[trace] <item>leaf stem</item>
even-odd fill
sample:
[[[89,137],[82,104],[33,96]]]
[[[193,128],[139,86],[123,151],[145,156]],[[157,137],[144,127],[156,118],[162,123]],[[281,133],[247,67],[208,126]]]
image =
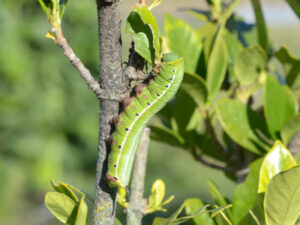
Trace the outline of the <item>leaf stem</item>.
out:
[[[102,92],[99,82],[94,79],[90,72],[84,65],[81,60],[77,57],[73,50],[69,45],[66,39],[63,34],[62,30],[59,26],[59,28],[52,28],[52,34],[54,38],[55,43],[61,48],[64,55],[68,58],[72,65],[76,68],[80,75],[85,81],[88,86],[88,88],[92,90],[97,96],[100,96]]]

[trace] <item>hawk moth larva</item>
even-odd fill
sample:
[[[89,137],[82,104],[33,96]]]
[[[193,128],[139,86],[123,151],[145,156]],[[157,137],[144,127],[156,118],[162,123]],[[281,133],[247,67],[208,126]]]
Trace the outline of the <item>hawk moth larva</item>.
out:
[[[165,106],[168,101],[175,95],[182,81],[184,71],[183,64],[183,59],[172,53],[164,54],[160,67],[160,72],[148,81],[148,83],[143,85],[138,85],[135,87],[136,93],[133,97],[126,99],[124,105],[124,109],[118,116],[115,122],[115,130],[112,136],[112,145],[108,160],[108,171],[106,177],[111,188],[118,188],[118,194],[125,198],[127,192],[127,188],[130,178],[136,151],[141,135],[147,123],[155,113]]]

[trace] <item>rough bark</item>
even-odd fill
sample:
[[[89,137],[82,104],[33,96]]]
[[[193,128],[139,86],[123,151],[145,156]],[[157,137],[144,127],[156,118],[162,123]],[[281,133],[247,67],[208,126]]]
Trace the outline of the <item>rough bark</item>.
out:
[[[105,181],[105,175],[107,171],[107,157],[109,150],[105,140],[111,133],[111,126],[109,122],[112,118],[118,114],[119,108],[119,102],[115,100],[122,94],[126,93],[128,85],[128,80],[125,76],[122,67],[121,40],[121,19],[120,15],[121,7],[121,0],[97,0],[98,25],[99,33],[100,74],[100,84],[101,88],[108,98],[100,99],[100,124],[99,141],[97,165],[96,184],[96,192],[94,218],[94,224],[109,225],[114,224],[114,220],[116,205],[116,189],[110,189]]]

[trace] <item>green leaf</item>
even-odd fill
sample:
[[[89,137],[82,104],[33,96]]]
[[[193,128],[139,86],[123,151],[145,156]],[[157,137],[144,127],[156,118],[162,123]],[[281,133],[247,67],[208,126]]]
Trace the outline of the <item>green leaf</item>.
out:
[[[207,74],[206,81],[209,94],[209,99],[212,100],[215,96],[221,87],[224,79],[227,67],[228,57],[228,55],[225,42],[222,37],[222,33],[218,32],[217,38],[214,44],[209,60],[207,68]]]
[[[191,198],[186,200],[185,212],[187,215],[191,215],[195,213],[201,208],[205,205],[201,200],[202,199],[195,198]],[[192,219],[194,225],[215,225],[215,223],[213,219],[211,217],[209,213],[204,213],[202,214],[193,218]]]
[[[267,62],[267,56],[263,49],[259,46],[255,46],[253,47],[247,48],[242,51],[238,56],[234,64],[234,73],[237,78],[242,85],[249,85],[255,81],[259,76],[261,72],[265,69]]]
[[[77,197],[73,191],[72,191],[68,185],[62,182],[59,183],[59,185],[56,185],[53,180],[51,180],[51,184],[54,189],[58,192],[62,193],[66,195],[76,202],[78,202],[79,201]]]
[[[149,197],[148,198],[148,202],[146,212],[148,214],[152,213],[156,211],[166,211],[163,207],[162,201],[163,201],[165,194],[165,186],[164,182],[160,179],[157,179],[153,184],[151,189],[151,193]],[[171,199],[167,202],[169,202],[175,197],[171,197]]]
[[[154,219],[153,225],[176,225],[187,222],[188,221],[195,217],[205,213],[207,213],[206,207],[207,209],[208,205],[205,205],[198,210],[198,211],[191,215],[182,217],[178,217],[186,206],[187,206],[189,199],[188,199],[184,201],[184,202],[177,211],[174,212],[169,218],[165,218],[157,217]]]
[[[122,224],[119,220],[119,218],[118,220],[115,216],[114,225],[122,225]]]
[[[76,209],[76,202],[64,194],[56,192],[47,192],[45,196],[45,204],[46,206],[53,215],[59,220],[64,223],[67,223],[74,222],[74,218],[72,216],[73,210]]]
[[[300,2],[297,0],[287,0],[288,3],[297,15],[300,19]]]
[[[216,223],[219,225],[232,225],[231,221],[228,218],[224,213],[223,211],[226,209],[230,208],[233,205],[230,205],[219,207],[216,205],[215,204],[215,209],[211,210],[211,217],[215,219]]]
[[[194,113],[197,106],[194,100],[185,92],[181,90],[179,90],[174,101],[173,118],[174,118],[173,122],[176,122],[176,126],[174,126],[172,126],[174,130],[175,127],[176,127],[176,132],[178,132],[181,136],[185,138],[186,128],[188,125]],[[185,106],[185,110],[181,110],[183,105]]]
[[[224,40],[225,40],[228,53],[228,63],[230,68],[228,69],[231,71],[233,71],[233,67],[236,59],[240,53],[241,52],[243,51],[243,46],[241,42],[239,41],[237,37],[236,37],[231,33],[227,30],[225,30],[224,35]],[[233,78],[236,75],[232,74],[231,74]]]
[[[257,30],[258,34],[258,40],[261,47],[267,52],[268,52],[268,36],[267,29],[264,18],[260,2],[260,0],[251,0],[251,1],[255,15],[256,21]]]
[[[225,196],[223,194],[216,185],[216,184],[211,181],[212,180],[207,180],[209,191],[211,195],[215,201],[217,205],[221,207],[229,205],[227,204],[229,203],[225,200]],[[228,217],[232,220],[232,213],[230,209],[227,209],[225,210]]]
[[[189,14],[200,20],[208,22],[210,20],[211,16],[211,12],[209,11],[195,9],[191,8],[193,9],[188,9],[187,12]]]
[[[215,209],[210,210],[211,214],[211,217],[214,217],[218,215],[218,214],[222,214],[224,210],[231,208],[233,206],[230,204],[220,207],[217,207],[219,206],[215,205]]]
[[[257,198],[257,194],[259,175],[260,169],[262,162],[262,158],[260,158],[250,164],[250,171],[246,179],[243,183],[237,185],[234,190],[233,205],[232,209],[233,219],[233,223],[235,224],[239,224],[239,223],[247,214],[254,206]]]
[[[155,139],[154,140],[163,142],[167,143],[171,145],[179,146],[183,146],[185,144],[185,140],[177,133],[169,128],[166,127],[161,125],[157,126],[151,125],[153,126],[150,126],[151,131],[150,136],[151,134],[151,139]]]
[[[300,131],[300,113],[297,114],[297,115],[293,117],[286,123],[281,131],[281,137],[283,141],[284,144],[286,145],[290,142],[294,135]]]
[[[48,18],[50,11],[48,9],[48,7],[43,0],[38,0],[43,10],[47,16]]]
[[[288,149],[284,146],[282,144],[280,141],[276,141],[273,147],[272,148],[265,157],[260,170],[259,181],[258,192],[263,194],[266,190],[269,183],[272,178],[273,177],[280,172],[287,170],[297,165],[297,164],[294,158]]]
[[[215,24],[211,23],[208,23],[199,29],[198,33],[200,33],[204,38],[204,52],[205,64],[208,65],[210,55],[212,51],[218,32],[218,28]]]
[[[217,104],[217,114],[222,126],[228,135],[236,142],[240,145],[249,150],[259,155],[268,150],[269,150],[269,145],[265,143],[261,137],[262,136],[268,137],[268,132],[264,120],[254,111],[248,106],[236,100],[226,99],[222,99]]]
[[[287,121],[297,113],[297,103],[295,98],[293,94],[290,89],[286,86],[281,85],[277,80],[269,75],[267,77],[264,88],[264,112],[269,130],[271,134],[274,139],[280,138],[279,135],[281,130]]]
[[[300,178],[300,167],[299,166],[289,169],[288,171],[280,173],[272,178],[266,192],[264,201],[265,217],[267,225],[294,225],[296,222],[300,214]]]
[[[286,75],[286,81],[287,85],[291,88],[298,98],[300,97],[300,59],[298,59],[288,51],[288,50],[284,45],[281,49],[276,52],[275,53],[276,58],[283,64]]]
[[[191,73],[185,72],[183,80],[181,84],[181,88],[197,103],[198,107],[203,107],[204,103],[205,104],[207,97],[207,90],[205,82],[201,77],[195,74]]]
[[[170,15],[166,14],[165,17],[165,26],[164,24],[165,32],[165,36],[167,43],[167,45],[170,51],[175,53],[180,56],[184,57],[185,70],[191,73],[196,73],[198,63],[202,49],[202,43],[200,37],[196,31],[189,25],[183,21],[174,17]]]
[[[162,0],[154,0],[149,4],[148,9],[151,10],[156,7],[162,3]]]
[[[68,2],[68,0],[60,0],[59,5],[60,3],[60,17],[61,19],[63,15],[65,10],[66,5]]]
[[[130,14],[127,20],[126,28],[126,32],[132,34],[135,44],[135,51],[148,61],[152,65],[160,60],[161,56],[160,41],[160,32],[156,21],[153,15],[149,9],[143,6],[137,5]]]
[[[76,216],[75,224],[73,225],[86,225],[86,223],[88,212],[88,207],[85,201],[84,202],[85,197],[83,196],[80,201],[79,204]]]

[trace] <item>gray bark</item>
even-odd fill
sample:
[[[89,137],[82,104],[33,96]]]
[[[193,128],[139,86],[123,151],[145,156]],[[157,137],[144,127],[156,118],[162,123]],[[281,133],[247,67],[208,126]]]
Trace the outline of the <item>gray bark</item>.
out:
[[[121,0],[97,0],[98,25],[99,33],[100,77],[100,87],[108,98],[104,99],[100,99],[100,125],[99,142],[97,163],[96,186],[96,191],[94,215],[94,224],[109,225],[114,224],[114,220],[116,205],[116,189],[110,189],[105,180],[105,175],[107,171],[107,156],[110,149],[105,140],[111,133],[112,126],[108,123],[112,118],[118,114],[119,108],[119,102],[115,100],[118,99],[120,95],[126,93],[129,82],[122,69],[121,38],[121,18],[120,14],[121,8]]]

